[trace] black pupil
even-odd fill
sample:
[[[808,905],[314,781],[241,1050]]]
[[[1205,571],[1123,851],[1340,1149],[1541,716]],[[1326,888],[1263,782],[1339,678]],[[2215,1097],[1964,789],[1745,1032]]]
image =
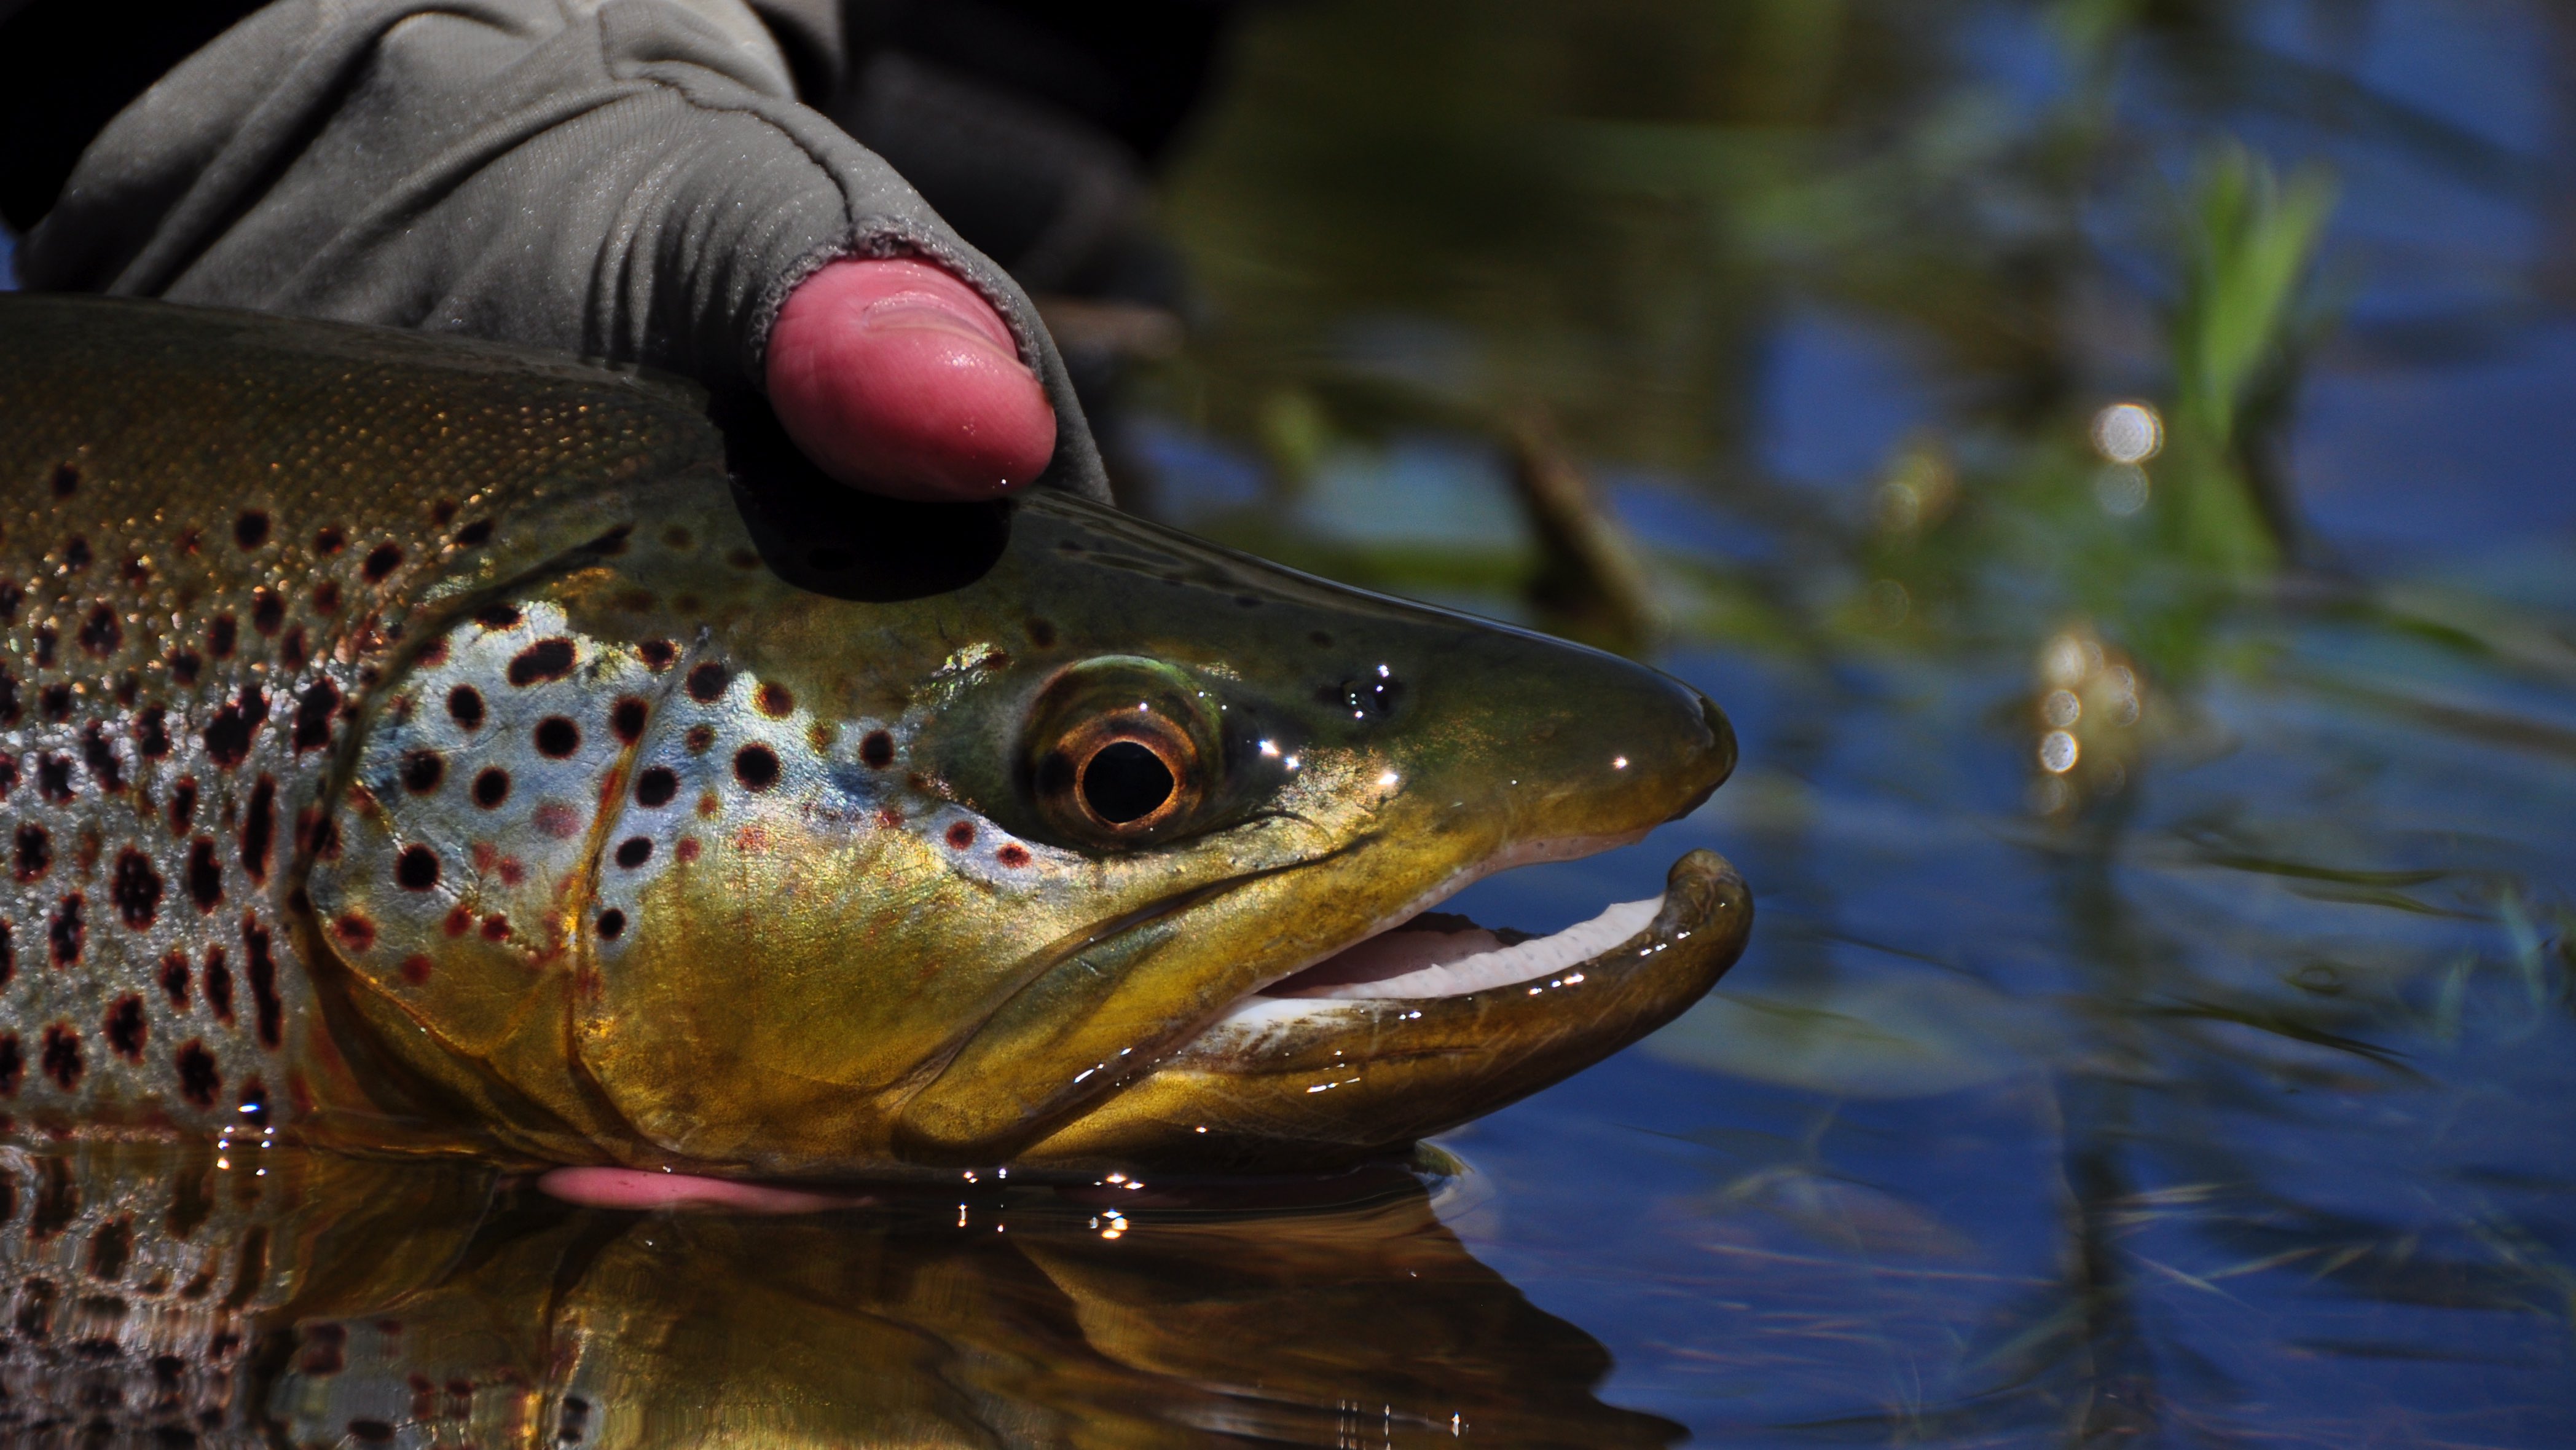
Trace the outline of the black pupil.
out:
[[[1169,800],[1176,786],[1171,772],[1154,752],[1135,741],[1116,741],[1095,752],[1085,767],[1080,785],[1084,798],[1097,817],[1112,824],[1125,824],[1151,814]]]

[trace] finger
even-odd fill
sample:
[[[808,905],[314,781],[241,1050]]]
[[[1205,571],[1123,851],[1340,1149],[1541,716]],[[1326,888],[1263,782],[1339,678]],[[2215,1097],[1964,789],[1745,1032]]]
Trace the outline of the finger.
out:
[[[888,259],[840,261],[824,267],[790,293],[774,324],[767,352],[766,383],[773,408],[792,439],[824,471],[853,486],[899,497],[944,500],[989,498],[1030,483],[1054,454],[1056,419],[1038,379],[1020,360],[1012,336],[997,312],[962,281],[924,262]]]
[[[799,1214],[873,1203],[870,1197],[825,1193],[682,1174],[600,1166],[580,1166],[551,1169],[538,1179],[538,1188],[554,1198],[581,1206],[626,1210],[713,1209],[764,1214]]]

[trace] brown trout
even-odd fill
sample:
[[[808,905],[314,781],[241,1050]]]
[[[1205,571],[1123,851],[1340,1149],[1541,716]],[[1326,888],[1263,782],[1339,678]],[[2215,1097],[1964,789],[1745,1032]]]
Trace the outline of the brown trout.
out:
[[[305,1143],[479,1150],[521,1159],[749,1175],[881,1174],[987,1165],[1310,1169],[1350,1162],[1467,1120],[1589,1064],[1679,1013],[1735,959],[1751,921],[1732,868],[1703,851],[1675,863],[1664,895],[1533,940],[1425,911],[1486,873],[1623,844],[1700,802],[1732,768],[1733,738],[1715,705],[1651,669],[1535,635],[1318,581],[1048,490],[993,505],[896,505],[825,485],[753,418],[722,428],[688,386],[444,339],[153,304],[0,297],[0,777],[9,878],[0,896],[0,1094],[23,1131],[286,1131]]]

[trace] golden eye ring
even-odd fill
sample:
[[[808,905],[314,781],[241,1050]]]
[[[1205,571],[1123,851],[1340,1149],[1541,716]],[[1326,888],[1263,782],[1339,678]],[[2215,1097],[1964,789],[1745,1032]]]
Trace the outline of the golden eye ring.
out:
[[[1087,835],[1118,841],[1138,840],[1189,814],[1203,797],[1204,783],[1198,747],[1188,731],[1144,705],[1093,717],[1073,725],[1045,755],[1038,770],[1041,802],[1066,826]]]

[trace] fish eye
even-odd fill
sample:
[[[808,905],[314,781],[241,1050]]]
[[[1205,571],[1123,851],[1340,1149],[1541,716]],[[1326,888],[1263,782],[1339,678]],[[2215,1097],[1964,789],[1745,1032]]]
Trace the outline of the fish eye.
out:
[[[1075,667],[1046,689],[1030,721],[1030,776],[1038,807],[1058,832],[1080,843],[1112,847],[1139,844],[1190,824],[1209,795],[1217,758],[1192,680],[1171,667],[1154,661],[1112,658]]]
[[[1149,747],[1139,741],[1123,739],[1108,743],[1092,755],[1080,769],[1080,790],[1087,808],[1103,822],[1122,826],[1146,818],[1170,800],[1178,787],[1173,770]]]

